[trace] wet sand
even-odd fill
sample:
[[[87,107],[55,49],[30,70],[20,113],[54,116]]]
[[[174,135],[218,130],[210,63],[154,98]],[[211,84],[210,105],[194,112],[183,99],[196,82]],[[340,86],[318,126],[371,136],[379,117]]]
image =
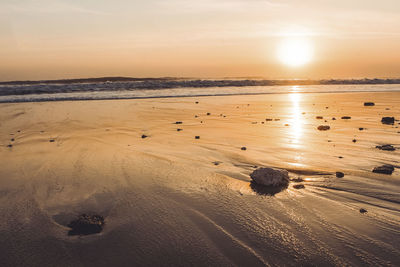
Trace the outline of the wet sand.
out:
[[[2,266],[111,266],[172,266],[238,265],[245,266],[281,265],[354,266],[400,266],[400,140],[399,120],[392,125],[381,124],[381,118],[385,116],[400,118],[400,93],[295,94],[124,100],[0,104],[0,261]],[[288,188],[274,194],[262,192],[250,184],[249,174],[257,168],[267,166],[287,169],[292,180]],[[96,213],[105,217],[105,227],[101,233],[87,236],[69,236],[67,224],[83,213]],[[372,173],[372,168],[389,163],[396,167],[392,175]],[[392,151],[378,150],[376,145],[392,144],[398,150]],[[331,126],[327,131],[316,130],[321,125]],[[363,102],[375,102],[375,106],[364,107]],[[336,178],[337,171],[345,173],[343,178]],[[352,119],[340,119],[348,115]]]

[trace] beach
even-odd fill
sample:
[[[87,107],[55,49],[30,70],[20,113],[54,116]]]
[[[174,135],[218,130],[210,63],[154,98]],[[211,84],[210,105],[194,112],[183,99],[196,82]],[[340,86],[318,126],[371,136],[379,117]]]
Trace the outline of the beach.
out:
[[[0,216],[0,263],[4,266],[155,266],[283,266],[313,265],[318,266],[400,266],[400,125],[398,120],[391,125],[381,123],[382,116],[400,118],[400,92],[294,93],[115,100],[68,101],[0,104]],[[287,169],[291,180],[288,187],[279,192],[266,193],[251,185],[250,174],[260,166]],[[105,226],[101,233],[86,236],[68,235],[68,223],[79,215],[94,213],[104,216]],[[396,168],[391,175],[373,173],[373,168],[389,163]],[[392,144],[396,151],[383,151],[375,146]],[[330,130],[318,131],[317,126],[330,126]],[[344,177],[336,178],[336,172],[344,172]],[[374,102],[375,106],[364,106],[364,102]]]

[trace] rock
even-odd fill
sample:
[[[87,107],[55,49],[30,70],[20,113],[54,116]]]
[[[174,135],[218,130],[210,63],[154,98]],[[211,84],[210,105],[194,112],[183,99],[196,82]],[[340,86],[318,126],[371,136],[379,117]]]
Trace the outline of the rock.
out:
[[[355,143],[358,141],[355,139],[353,139],[352,142]]]
[[[11,144],[7,145],[7,147],[12,148],[13,146],[14,145]]]
[[[365,129],[361,127],[360,126],[359,131],[363,131]]]
[[[326,131],[330,129],[330,126],[325,125],[321,125],[316,128],[320,131]]]
[[[381,150],[390,151],[394,151],[396,150],[395,147],[391,146],[393,145],[387,144],[388,145],[377,146],[375,147]]]
[[[363,214],[363,213],[367,213],[367,210],[363,208],[362,208],[358,211]]]
[[[303,189],[306,187],[302,184],[297,184],[292,186],[294,187],[292,188],[299,189]]]
[[[264,120],[268,121],[272,121],[274,119],[272,119],[267,118],[267,119]]]
[[[54,139],[50,139],[49,142],[55,142],[55,140]]]
[[[343,178],[344,177],[344,173],[342,172],[336,172],[336,177],[339,178]]]
[[[332,120],[336,120],[335,116],[334,118],[333,116]]]
[[[287,171],[285,170],[278,169],[272,168],[258,168],[250,174],[251,179],[256,183],[260,185],[276,187],[279,186],[287,186],[289,183],[289,176]]]
[[[301,178],[300,177],[296,178],[290,180],[293,182],[301,182],[305,181]]]
[[[13,138],[11,138],[10,141],[13,142],[16,140]]]
[[[364,106],[373,106],[376,104],[373,102],[364,102]]]
[[[178,122],[175,122],[175,124],[182,124],[184,122],[180,121],[176,121]]]
[[[316,119],[323,119],[323,116],[316,116]]]
[[[351,117],[349,116],[345,116],[341,117],[341,119],[351,119]]]
[[[241,147],[241,150],[247,150],[247,148],[245,147]]]
[[[200,102],[196,101],[195,104],[198,104]]]
[[[141,137],[142,139],[143,137],[143,139],[148,137],[148,136],[143,134]]]
[[[205,114],[208,116],[212,114],[210,113]]]
[[[395,120],[395,118],[393,117],[382,117],[381,121],[383,125],[384,124],[389,124],[393,125]]]
[[[392,174],[394,170],[394,166],[387,164],[377,167],[376,166],[373,170],[374,173],[386,174],[390,175]]]
[[[195,139],[200,139],[200,136],[195,136]]]
[[[178,132],[184,130],[179,128],[177,130]]]
[[[97,215],[92,215],[82,214],[75,220],[66,225],[72,229],[67,233],[70,235],[87,235],[99,233],[103,230],[103,227],[105,223],[103,216]]]

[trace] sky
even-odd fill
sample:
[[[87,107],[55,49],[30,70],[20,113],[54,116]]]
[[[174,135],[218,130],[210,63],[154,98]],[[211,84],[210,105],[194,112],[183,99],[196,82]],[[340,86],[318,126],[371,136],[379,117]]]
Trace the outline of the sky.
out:
[[[379,77],[383,78],[400,77],[400,0],[394,0],[251,0],[112,0],[0,0],[0,80],[28,80],[112,76],[149,77],[205,77],[210,78],[233,77],[261,77],[269,79],[306,79]],[[300,66],[289,66],[282,63],[277,54],[283,39],[305,38],[312,48],[312,57],[307,64]]]

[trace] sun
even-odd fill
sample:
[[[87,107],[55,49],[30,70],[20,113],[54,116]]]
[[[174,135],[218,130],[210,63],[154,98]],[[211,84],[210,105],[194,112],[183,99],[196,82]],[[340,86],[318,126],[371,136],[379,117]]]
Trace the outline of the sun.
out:
[[[308,63],[312,60],[313,54],[313,47],[312,43],[308,39],[300,37],[291,37],[283,39],[279,45],[278,50],[278,59],[284,64],[293,67],[297,67],[302,66]]]

